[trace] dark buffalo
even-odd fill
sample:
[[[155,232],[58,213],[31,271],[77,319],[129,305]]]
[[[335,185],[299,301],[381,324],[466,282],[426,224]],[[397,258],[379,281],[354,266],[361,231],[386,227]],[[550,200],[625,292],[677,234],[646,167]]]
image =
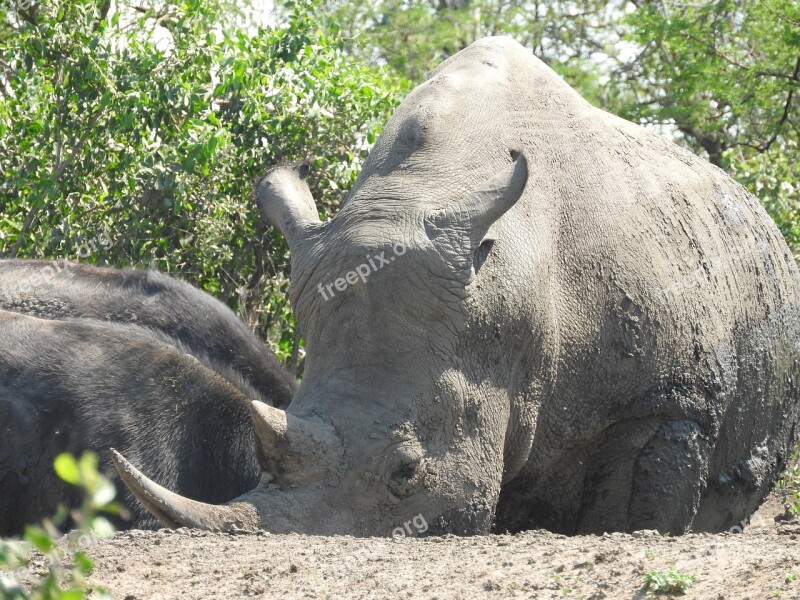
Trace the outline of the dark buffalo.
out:
[[[254,399],[278,406],[288,404],[294,385],[291,377],[274,357],[224,305],[190,286],[155,272],[107,269],[31,261],[0,261],[0,518],[0,535],[17,534],[23,525],[53,513],[58,503],[77,504],[78,492],[58,480],[52,470],[53,458],[60,452],[98,451],[104,470],[113,474],[107,449],[122,447],[187,496],[211,502],[229,500],[258,484],[260,468],[249,406]],[[122,502],[134,508],[132,526],[147,527],[156,523],[118,482]]]
[[[279,408],[288,403],[295,389],[294,379],[281,365],[275,356],[225,304],[191,285],[153,270],[119,269],[102,268],[63,261],[8,260],[0,262],[0,309],[48,319],[84,318],[137,325],[165,335],[188,351],[235,372],[264,396],[275,399]]]

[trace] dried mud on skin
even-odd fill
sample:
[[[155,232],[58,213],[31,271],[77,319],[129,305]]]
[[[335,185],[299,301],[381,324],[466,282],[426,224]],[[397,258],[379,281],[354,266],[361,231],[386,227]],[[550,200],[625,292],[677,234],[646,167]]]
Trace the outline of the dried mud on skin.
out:
[[[640,591],[646,571],[674,567],[698,578],[683,597],[723,599],[800,598],[800,522],[774,522],[779,509],[774,499],[759,511],[744,534],[697,534],[666,538],[651,532],[572,537],[537,531],[516,535],[498,535],[463,538],[391,539],[257,534],[239,535],[217,534],[191,530],[123,532],[88,549],[96,564],[91,580],[103,585],[119,600],[160,599],[259,598],[559,598],[607,599],[656,597]]]

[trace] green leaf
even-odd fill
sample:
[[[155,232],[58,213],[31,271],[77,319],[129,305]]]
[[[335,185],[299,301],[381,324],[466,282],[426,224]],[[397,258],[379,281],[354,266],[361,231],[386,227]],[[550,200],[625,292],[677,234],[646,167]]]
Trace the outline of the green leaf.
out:
[[[104,477],[101,477],[97,484],[96,488],[92,493],[92,497],[91,497],[93,505],[97,507],[102,507],[113,501],[116,495],[116,491],[115,487],[111,481]]]
[[[75,485],[79,484],[81,480],[81,472],[78,463],[72,455],[67,453],[62,453],[57,456],[54,461],[54,466],[56,474],[63,480],[68,483]]]
[[[66,590],[58,590],[57,595],[51,596],[52,600],[82,600],[88,597],[87,591],[79,588],[74,588]]]
[[[80,551],[76,551],[74,558],[75,565],[80,572],[84,575],[88,575],[94,567],[93,561],[85,553]]]
[[[14,540],[10,540],[4,541],[0,540],[0,567],[11,569],[26,565],[28,562],[31,547],[30,543]]]
[[[109,521],[103,517],[96,517],[93,519],[92,526],[93,530],[98,537],[102,539],[107,539],[113,537],[115,530],[114,526]]]
[[[90,494],[94,494],[100,484],[100,476],[98,472],[99,459],[95,453],[91,451],[85,451],[78,460],[79,476],[79,480]]]
[[[53,540],[43,527],[36,525],[30,525],[25,527],[24,536],[26,540],[43,553],[51,551],[54,546]]]

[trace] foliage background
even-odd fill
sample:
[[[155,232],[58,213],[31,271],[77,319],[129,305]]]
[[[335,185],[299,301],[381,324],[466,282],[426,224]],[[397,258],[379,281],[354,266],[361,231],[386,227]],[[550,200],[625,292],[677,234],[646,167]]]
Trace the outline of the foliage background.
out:
[[[508,34],[528,46],[595,105],[667,134],[733,175],[761,199],[796,253],[800,251],[800,6],[795,0],[613,1],[419,0],[305,0],[277,2],[273,26],[256,26],[253,5],[229,0],[0,0],[0,255],[7,257],[68,258],[110,266],[153,266],[194,283],[227,302],[287,361],[295,338],[287,299],[288,253],[281,238],[260,223],[252,198],[252,183],[266,166],[282,160],[313,159],[312,186],[323,216],[332,214],[353,182],[382,125],[408,90],[439,62],[483,35]]]

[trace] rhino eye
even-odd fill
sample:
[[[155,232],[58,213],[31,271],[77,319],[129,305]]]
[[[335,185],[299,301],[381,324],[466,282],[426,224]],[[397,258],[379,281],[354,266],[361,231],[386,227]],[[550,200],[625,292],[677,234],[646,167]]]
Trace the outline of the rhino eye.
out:
[[[409,479],[413,478],[416,473],[418,463],[409,463],[403,465],[397,470],[392,474],[392,479],[400,481]]]
[[[390,490],[395,496],[402,497],[411,495],[417,488],[421,481],[417,476],[419,463],[413,461],[412,463],[404,464],[392,473],[389,485]]]

